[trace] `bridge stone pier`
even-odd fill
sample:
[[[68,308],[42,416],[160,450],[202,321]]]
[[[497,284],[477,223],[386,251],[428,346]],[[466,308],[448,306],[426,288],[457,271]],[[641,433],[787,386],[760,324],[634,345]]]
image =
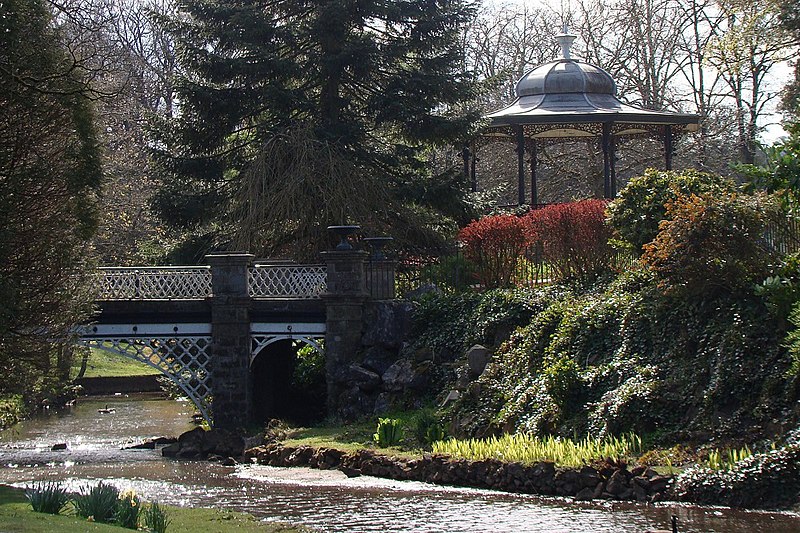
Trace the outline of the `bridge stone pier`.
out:
[[[301,341],[319,348],[323,338],[326,367],[327,397],[328,413],[335,416],[341,411],[342,392],[349,386],[342,370],[358,357],[364,331],[365,310],[371,301],[394,298],[394,264],[388,260],[370,264],[366,251],[348,250],[323,252],[324,265],[299,265],[283,262],[257,261],[247,252],[214,253],[205,257],[209,266],[191,267],[104,268],[99,274],[100,292],[97,303],[100,309],[92,325],[82,328],[80,337],[83,344],[125,355],[159,369],[183,389],[206,419],[215,427],[238,429],[254,419],[254,389],[264,385],[254,382],[253,363],[260,352],[272,343],[284,340]]]

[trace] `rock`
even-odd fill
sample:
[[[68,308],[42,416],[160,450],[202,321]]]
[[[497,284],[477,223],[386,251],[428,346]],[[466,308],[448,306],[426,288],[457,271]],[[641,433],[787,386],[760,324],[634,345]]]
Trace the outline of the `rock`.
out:
[[[423,348],[416,349],[413,354],[413,357],[416,362],[431,361],[434,359],[432,351],[427,347],[421,347]]]
[[[393,301],[374,302],[366,306],[365,311],[364,323],[368,325],[363,335],[362,342],[364,346],[381,346],[396,350],[400,348],[410,332],[412,321],[413,304],[405,300],[391,300]]]
[[[665,491],[672,481],[672,478],[668,476],[663,476],[657,475],[650,478],[649,481],[649,485],[648,489],[650,493],[659,493]]]
[[[350,467],[342,465],[338,469],[343,473],[349,478],[358,477],[362,475],[362,473],[360,469]]]
[[[396,353],[381,346],[370,346],[365,352],[361,364],[365,368],[374,372],[380,376],[394,363],[397,361],[398,357]]]
[[[573,498],[577,501],[586,501],[594,499],[594,490],[588,487],[580,490]]]
[[[483,372],[491,357],[489,350],[485,347],[480,345],[474,345],[466,352],[466,357],[469,367],[469,375],[474,379],[478,378]]]
[[[182,448],[187,447],[201,448],[206,435],[206,430],[201,427],[197,427],[189,431],[185,432],[178,437],[178,443]]]
[[[122,450],[150,449],[155,449],[155,443],[152,439],[147,441],[143,442],[133,445],[127,446],[122,447]]]
[[[51,448],[51,451],[58,451],[67,450],[67,444],[65,443],[56,443],[58,444],[54,444]]]
[[[616,497],[620,497],[624,492],[628,490],[628,480],[623,471],[617,470],[612,474],[607,483],[605,490],[613,496]]]
[[[341,370],[337,379],[349,385],[356,385],[362,390],[367,392],[376,390],[379,386],[381,382],[381,377],[376,373],[357,364],[352,364]]]
[[[420,286],[413,290],[406,293],[406,298],[410,300],[419,300],[423,296],[427,294],[441,294],[442,291],[433,283],[429,283]]]
[[[432,370],[433,364],[429,361],[417,365],[414,369],[414,375],[412,380],[409,384],[408,388],[414,391],[423,392],[429,388],[432,380]]]
[[[177,457],[177,455],[180,450],[181,446],[179,443],[175,442],[166,446],[162,448],[161,452],[163,457]]]
[[[203,454],[213,454],[225,457],[233,456],[238,457],[243,455],[245,447],[245,443],[243,437],[226,430],[218,429],[213,429],[204,433],[205,437],[202,442],[200,449]]]
[[[238,463],[235,458],[231,457],[227,457],[222,460],[220,464],[223,466],[236,466]]]
[[[376,399],[374,406],[373,413],[377,415],[381,415],[385,414],[391,410],[393,405],[392,394],[383,392],[379,394]]]
[[[579,472],[580,479],[579,480],[579,486],[583,488],[587,488],[594,489],[601,480],[600,476],[597,470],[592,467],[587,465],[581,468]]]
[[[415,376],[411,364],[409,360],[403,359],[390,366],[382,376],[385,390],[398,392],[404,390],[413,380]]]
[[[169,437],[161,436],[163,437],[159,437],[152,439],[152,441],[156,446],[160,446],[175,443],[177,442],[177,438],[173,437]]]

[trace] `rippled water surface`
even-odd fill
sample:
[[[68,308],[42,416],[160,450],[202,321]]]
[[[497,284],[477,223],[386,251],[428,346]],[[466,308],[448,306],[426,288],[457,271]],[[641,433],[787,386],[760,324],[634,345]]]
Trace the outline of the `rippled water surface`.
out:
[[[71,412],[27,422],[0,434],[0,483],[24,485],[35,480],[58,479],[67,482],[74,490],[90,481],[105,480],[123,488],[133,488],[146,499],[184,506],[213,506],[247,511],[266,520],[279,520],[308,525],[325,532],[509,532],[530,531],[553,532],[638,532],[667,528],[672,514],[679,516],[680,532],[732,533],[736,532],[779,533],[800,532],[800,516],[787,513],[759,513],[676,505],[593,504],[469,489],[448,488],[413,482],[400,482],[364,476],[350,479],[336,471],[242,465],[231,468],[209,463],[163,460],[155,450],[119,450],[123,445],[154,436],[175,435],[190,428],[191,406],[182,402],[115,397],[79,403]],[[67,451],[51,451],[52,444],[67,443]],[[109,415],[97,412],[107,404],[116,410]]]

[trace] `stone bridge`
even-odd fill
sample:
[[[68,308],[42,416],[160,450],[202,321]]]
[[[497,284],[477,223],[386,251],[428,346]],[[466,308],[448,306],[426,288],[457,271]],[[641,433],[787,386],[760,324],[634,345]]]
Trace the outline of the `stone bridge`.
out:
[[[127,356],[158,369],[176,383],[193,402],[207,421],[216,427],[239,428],[253,420],[259,398],[263,399],[263,385],[251,370],[259,355],[277,343],[298,342],[310,345],[325,353],[327,381],[327,407],[329,414],[337,415],[341,407],[337,403],[341,391],[333,374],[361,348],[365,307],[370,301],[394,299],[394,263],[390,261],[369,261],[367,252],[350,250],[323,252],[324,265],[299,265],[287,262],[254,261],[253,255],[237,252],[206,255],[208,266],[124,268],[102,268],[98,274],[98,313],[90,324],[81,328],[79,336],[81,344]]]

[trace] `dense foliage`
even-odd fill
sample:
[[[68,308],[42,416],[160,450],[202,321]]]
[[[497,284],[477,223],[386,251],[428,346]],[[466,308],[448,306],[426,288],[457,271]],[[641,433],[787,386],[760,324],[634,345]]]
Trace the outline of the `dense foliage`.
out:
[[[524,219],[513,215],[498,215],[484,217],[469,224],[459,232],[458,239],[464,246],[465,257],[475,266],[477,282],[484,288],[510,287],[515,280],[513,275],[531,244],[531,234],[529,226]]]
[[[655,233],[636,242],[645,252],[641,260],[612,280],[505,292],[521,311],[505,315],[486,303],[503,301],[504,290],[479,295],[435,296],[418,308],[418,340],[439,351],[460,351],[476,340],[494,348],[494,355],[482,375],[446,412],[454,435],[482,437],[503,432],[528,431],[537,434],[604,436],[635,432],[648,440],[679,441],[735,437],[745,428],[759,427],[764,436],[775,419],[791,418],[796,395],[791,356],[783,346],[788,310],[797,300],[794,284],[799,275],[796,256],[779,257],[780,248],[764,228],[776,228],[784,214],[771,196],[734,193],[732,184],[721,178],[692,172],[681,174],[652,172],[633,183],[609,209],[621,237],[631,238],[637,228]],[[800,352],[797,332],[789,336],[791,353]],[[487,317],[492,317],[490,329],[479,331]],[[800,324],[800,310],[790,320]],[[645,207],[632,203],[637,196]],[[505,329],[505,336],[490,333]]]
[[[100,163],[85,80],[75,59],[61,46],[64,36],[54,29],[47,4],[38,0],[13,0],[0,4],[0,377],[0,393],[24,393],[29,399],[39,391],[52,389],[55,382],[63,382],[71,362],[71,352],[64,344],[76,322],[88,315],[91,298],[87,296],[83,281],[84,246],[95,226],[94,202],[101,178]]]
[[[680,195],[666,204],[665,220],[660,224],[660,231],[653,241],[644,245],[643,263],[655,273],[664,288],[673,291],[682,291],[696,297],[719,290],[730,291],[746,290],[766,277],[770,267],[777,258],[775,252],[763,238],[768,223],[779,220],[780,211],[776,203],[767,197],[719,193],[707,193],[700,195]]]
[[[680,172],[648,169],[643,175],[632,179],[620,193],[618,198],[608,207],[608,220],[615,232],[618,242],[638,255],[642,253],[644,245],[652,241],[658,233],[660,222],[666,217],[666,205],[680,195],[729,192],[735,189],[734,183],[726,178],[693,170],[687,170]]]
[[[461,185],[450,180],[437,201],[422,206],[423,197],[408,201],[406,192],[421,180],[435,187],[443,186],[421,162],[426,146],[463,139],[477,115],[464,105],[473,96],[474,84],[462,68],[460,34],[472,11],[463,0],[398,2],[333,0],[298,1],[292,0],[242,2],[214,0],[207,2],[179,2],[180,16],[168,22],[179,49],[182,75],[177,87],[181,116],[154,128],[164,184],[157,197],[157,207],[166,221],[194,233],[200,246],[245,246],[256,254],[283,253],[312,254],[327,245],[325,226],[357,221],[374,232],[396,228],[396,240],[415,229],[423,233],[445,197],[459,198]]]
[[[590,278],[608,269],[612,265],[613,251],[609,244],[611,233],[610,227],[605,223],[605,213],[607,202],[603,200],[584,200],[576,202],[556,204],[533,210],[526,217],[534,241],[542,247],[543,259],[548,265],[552,279],[561,280],[574,278],[583,279]]]
[[[714,470],[700,466],[684,471],[677,479],[675,493],[679,499],[692,502],[737,507],[774,509],[785,508],[795,505],[800,491],[800,446],[790,445],[769,452],[756,454],[741,461],[729,470]]]

